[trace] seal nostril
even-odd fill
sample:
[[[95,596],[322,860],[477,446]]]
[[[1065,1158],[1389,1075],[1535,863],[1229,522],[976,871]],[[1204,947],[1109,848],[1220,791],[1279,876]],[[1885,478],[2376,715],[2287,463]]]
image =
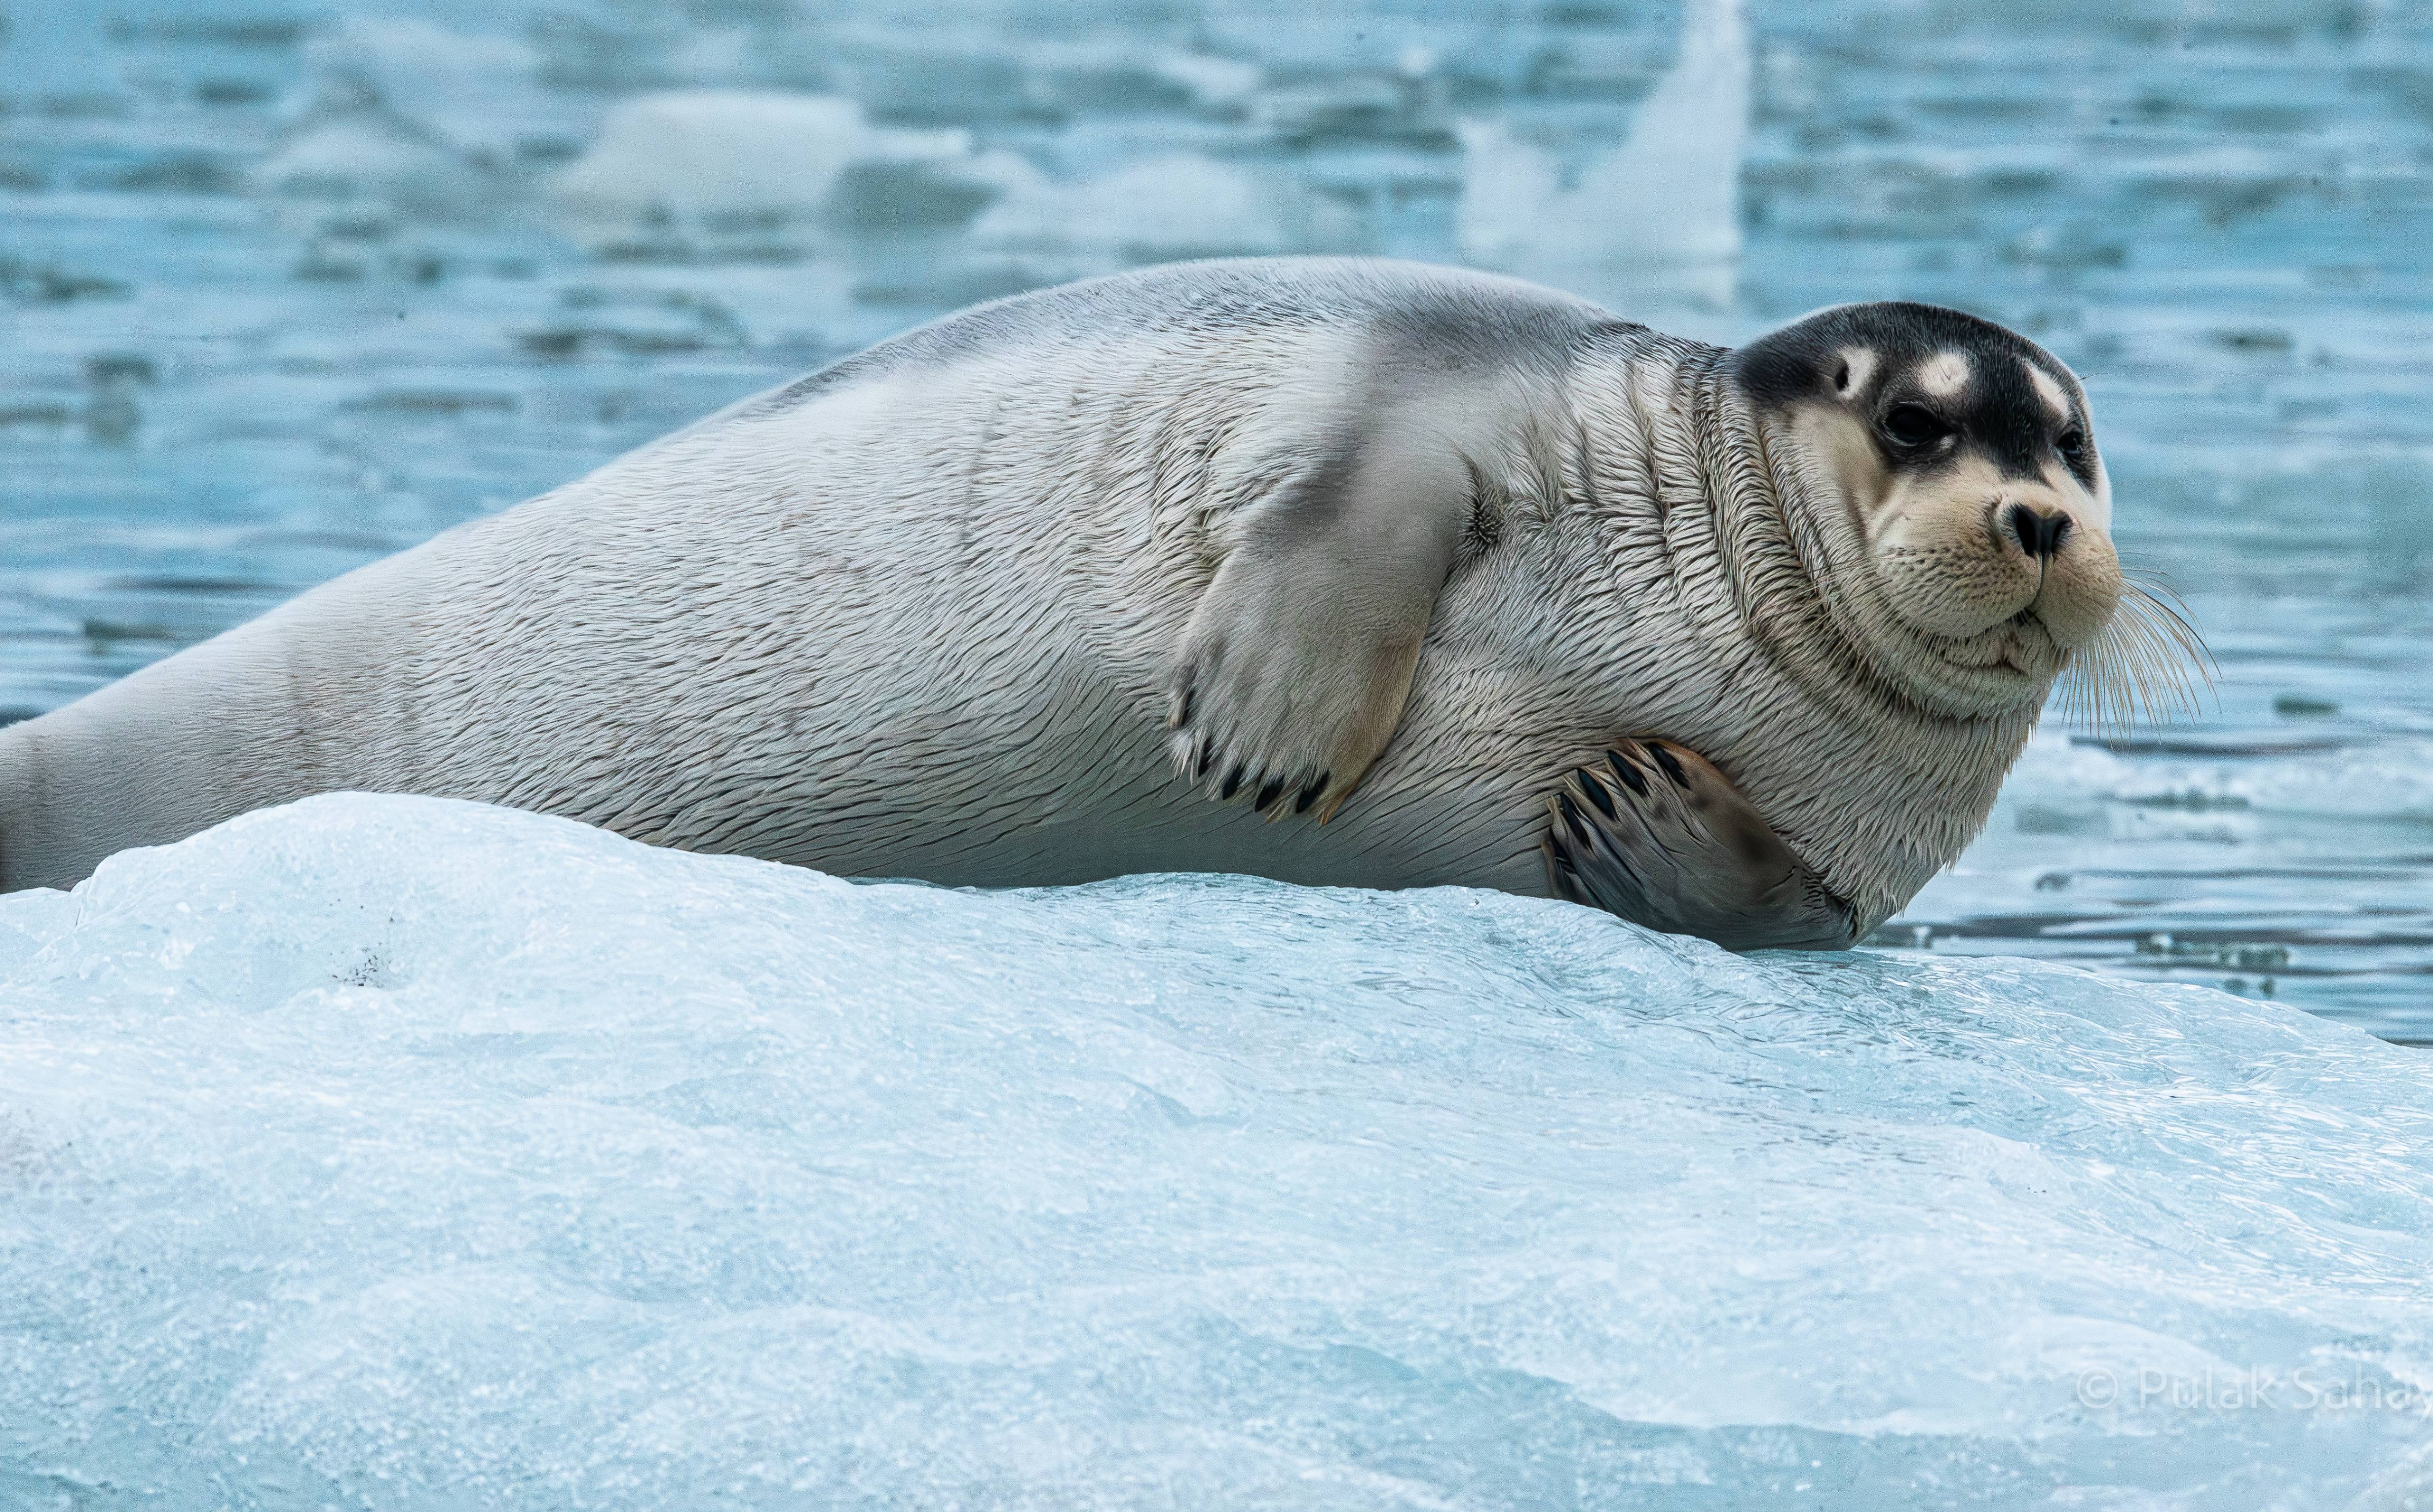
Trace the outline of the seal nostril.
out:
[[[2067,516],[2056,513],[2047,514],[2021,502],[2011,506],[2004,515],[2006,525],[2024,552],[2037,559],[2048,559],[2058,552],[2070,529],[2070,521]]]

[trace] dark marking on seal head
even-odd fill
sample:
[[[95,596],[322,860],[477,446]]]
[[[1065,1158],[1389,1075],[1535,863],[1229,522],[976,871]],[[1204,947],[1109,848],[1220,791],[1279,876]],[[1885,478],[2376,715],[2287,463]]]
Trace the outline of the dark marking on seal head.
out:
[[[2038,345],[2000,326],[1959,311],[1902,300],[1833,307],[1788,326],[1730,353],[1730,371],[1755,404],[1780,412],[1809,399],[1845,403],[1865,419],[1888,472],[1919,474],[1949,467],[1965,453],[1982,455],[2002,478],[2040,479],[2048,463],[2058,463],[2090,490],[2095,486],[2097,463],[2083,396],[2068,369]]]

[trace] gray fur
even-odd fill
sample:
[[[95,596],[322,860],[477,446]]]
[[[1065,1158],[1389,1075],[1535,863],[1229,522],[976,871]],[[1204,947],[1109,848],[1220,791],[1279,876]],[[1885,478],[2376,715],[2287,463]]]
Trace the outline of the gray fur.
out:
[[[842,385],[1014,347],[1036,350],[1095,346],[1112,331],[1169,331],[1199,335],[1359,325],[1372,334],[1379,371],[1399,376],[1444,366],[1485,367],[1514,362],[1558,363],[1582,329],[1614,319],[1588,302],[1511,279],[1356,259],[1242,259],[1178,264],[1091,280],[975,305],[888,340],[743,404],[743,413],[761,416],[795,407]]]
[[[1979,707],[1843,622],[1863,608],[1814,460],[1739,390],[1717,349],[1659,335],[1564,296],[1481,274],[1359,260],[1254,260],[1159,268],[975,308],[728,410],[539,498],[322,586],[279,610],[0,737],[0,883],[72,883],[116,848],[170,841],[246,809],[339,788],[435,793],[561,813],[656,843],[955,884],[1056,884],[1144,870],[1227,870],[1340,886],[1474,885],[1543,894],[1547,799],[1619,738],[1660,734],[1714,762],[1721,784],[1864,929],[1893,911],[1975,833],[2034,719],[2043,687]],[[1290,811],[1323,770],[1331,823]],[[1235,761],[1254,770],[1233,805],[1210,801]]]

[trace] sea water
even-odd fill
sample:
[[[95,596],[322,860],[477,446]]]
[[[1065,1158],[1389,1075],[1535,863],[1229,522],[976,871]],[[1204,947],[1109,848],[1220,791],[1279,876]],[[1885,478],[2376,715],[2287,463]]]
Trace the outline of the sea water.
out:
[[[1379,894],[1191,875],[999,894],[844,882],[773,864],[658,851],[565,821],[430,799],[334,795],[247,817],[170,848],[125,853],[77,892],[0,899],[0,1505],[15,1508],[818,1508],[2417,1507],[2433,1489],[2433,1071],[2420,1055],[2286,1006],[2042,963],[1892,954],[1737,957],[1568,905],[1457,889]]]
[[[554,484],[719,405],[967,301],[1160,259],[1230,253],[1368,252],[1484,264],[1562,284],[1673,331],[1731,342],[1829,301],[1903,296],[1955,303],[2029,331],[2087,377],[2131,564],[2182,595],[2220,663],[2194,722],[2137,731],[2049,723],[1978,846],[1877,939],[1881,947],[2040,955],[2305,1006],[2399,1040],[2433,1039],[2433,26],[2423,0],[1846,0],[1321,6],[1201,0],[1080,8],[1025,0],[624,3],[614,0],[349,0],[303,9],[262,0],[15,0],[0,50],[0,714],[38,713],[349,568]]]

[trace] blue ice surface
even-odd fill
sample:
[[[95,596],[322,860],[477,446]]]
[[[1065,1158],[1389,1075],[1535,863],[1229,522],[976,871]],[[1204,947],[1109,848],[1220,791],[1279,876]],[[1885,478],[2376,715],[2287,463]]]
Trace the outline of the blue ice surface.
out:
[[[178,845],[120,855],[78,890],[0,899],[0,1505],[14,1508],[799,1508],[2409,1507],[2433,1495],[2433,1060],[2288,1007],[2038,962],[1880,953],[1741,958],[1570,906],[1458,889],[1380,893],[1184,875],[999,894],[841,881],[797,868],[651,849],[570,822],[437,800],[339,794],[245,817]]]

